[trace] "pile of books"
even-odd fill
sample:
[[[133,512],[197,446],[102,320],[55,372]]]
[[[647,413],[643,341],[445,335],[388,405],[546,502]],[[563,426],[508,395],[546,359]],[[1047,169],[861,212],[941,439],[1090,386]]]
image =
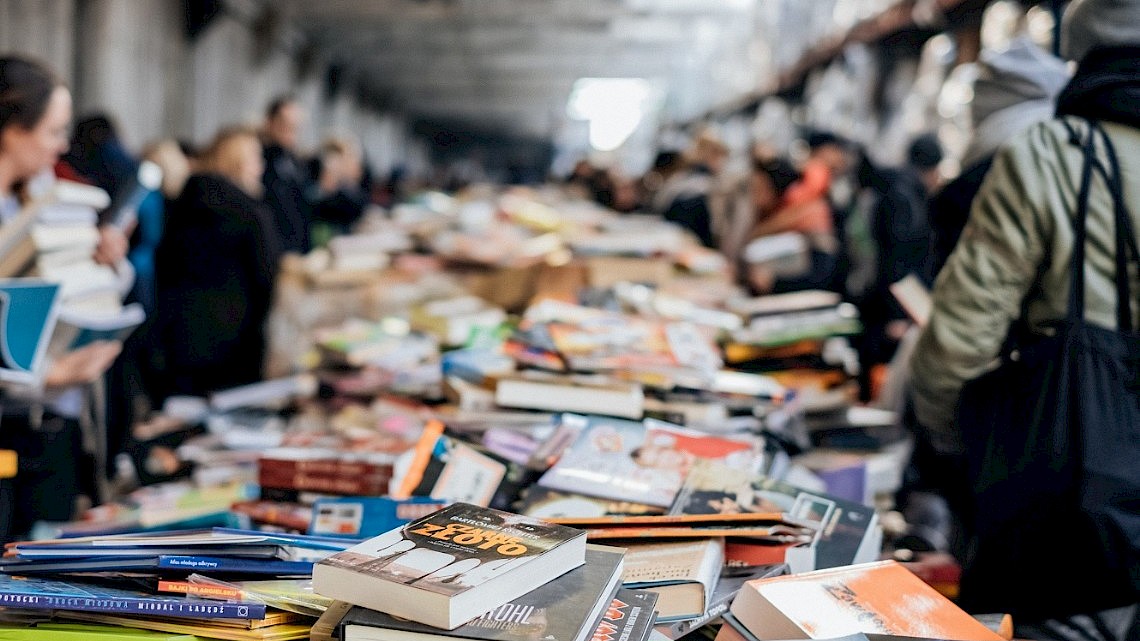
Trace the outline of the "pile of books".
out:
[[[392,639],[423,640],[448,638],[499,641],[618,639],[645,641],[651,633],[657,594],[623,587],[624,549],[588,544],[582,531],[510,513],[459,503],[320,561],[314,572],[314,590],[350,605],[342,608],[332,607],[314,627],[314,638],[335,638],[345,641]]]
[[[307,639],[313,619],[322,614],[331,601],[312,592],[311,579],[313,564],[352,545],[349,540],[216,528],[204,530],[120,534],[14,543],[7,546],[4,562],[0,563],[0,602],[6,617],[19,617],[25,622],[76,621],[221,639]]]

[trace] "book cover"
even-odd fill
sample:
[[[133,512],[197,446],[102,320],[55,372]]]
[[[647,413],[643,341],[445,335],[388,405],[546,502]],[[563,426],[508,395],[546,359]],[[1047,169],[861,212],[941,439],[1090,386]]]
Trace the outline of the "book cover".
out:
[[[225,618],[256,619],[265,617],[265,605],[260,603],[228,602],[161,596],[92,584],[28,577],[0,576],[0,606],[24,609],[43,610],[84,611],[172,616],[195,618]]]
[[[663,513],[663,508],[625,501],[607,499],[566,492],[562,492],[537,486],[532,486],[524,491],[518,504],[518,512],[530,516],[552,520],[561,517],[598,517],[606,515],[657,515]]]
[[[53,352],[80,348],[96,341],[120,341],[125,339],[147,319],[143,306],[137,303],[130,303],[114,314],[92,314],[66,306],[60,312],[56,329],[51,341]]]
[[[117,626],[189,635],[194,635],[194,639],[219,639],[229,641],[287,641],[308,639],[311,626],[307,623],[288,623],[260,628],[249,629],[216,625],[207,622],[169,618],[142,617],[90,612],[72,612],[67,614],[67,618],[77,620],[108,624]]]
[[[447,506],[448,502],[428,497],[412,497],[405,499],[395,499],[387,497],[356,497],[350,498],[340,498],[318,499],[311,510],[310,534],[340,537],[363,538],[372,537],[426,516]]]
[[[588,546],[584,565],[528,593],[489,611],[448,633],[450,637],[491,641],[582,641],[594,631],[604,609],[608,607],[620,581],[623,553],[622,549],[599,546]],[[439,629],[356,606],[342,620],[342,641],[368,641],[374,639],[389,641],[406,641],[438,639]]]
[[[0,573],[8,575],[32,575],[101,572],[144,572],[152,574],[185,574],[204,571],[214,573],[283,576],[301,576],[312,574],[313,563],[306,561],[286,561],[271,559],[236,558],[193,556],[142,556],[138,557],[118,557],[47,559],[12,561],[0,563]]]
[[[759,639],[799,639],[832,638],[857,633],[882,634],[967,641],[998,641],[1002,638],[959,608],[897,562],[885,561],[747,582],[730,608],[733,615]]]
[[[718,459],[729,467],[751,469],[757,464],[758,448],[755,443],[710,435],[673,426],[657,421],[636,422],[599,417],[583,417],[568,415],[562,421],[583,423],[583,428],[574,444],[549,471],[542,476],[538,483],[545,488],[661,507],[669,507],[693,465],[700,459]]]
[[[502,604],[584,563],[585,533],[571,528],[465,503],[458,503],[325,559],[314,568],[314,588],[322,595],[451,630],[488,609]]]
[[[69,623],[58,623],[45,621],[37,624],[33,627],[15,624],[0,624],[0,641],[198,641],[195,637],[189,635],[125,629],[121,627],[97,624]]]
[[[0,380],[28,384],[33,383],[39,375],[45,353],[56,323],[59,289],[58,285],[34,279],[0,279]]]
[[[878,518],[873,508],[824,494],[810,492],[773,479],[739,470],[710,461],[699,461],[692,469],[668,513],[676,515],[771,513],[783,513],[798,523],[809,525],[816,531],[810,545],[814,564],[799,571],[843,566],[863,561],[866,550],[878,535]]]
[[[644,590],[629,589],[624,587],[617,592],[592,635],[590,641],[646,641],[652,633],[655,620],[655,607],[659,597],[656,593]]]
[[[724,558],[724,540],[717,538],[692,541],[629,544],[622,581],[624,586],[649,590],[657,593],[659,597],[657,608],[659,621],[670,621],[698,617],[706,611],[708,602],[718,581]]]

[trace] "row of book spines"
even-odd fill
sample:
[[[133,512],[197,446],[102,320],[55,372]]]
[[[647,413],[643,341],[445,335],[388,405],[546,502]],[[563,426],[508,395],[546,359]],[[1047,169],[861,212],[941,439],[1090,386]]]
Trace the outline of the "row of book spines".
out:
[[[362,476],[390,478],[393,474],[393,464],[329,459],[299,460],[262,458],[258,460],[259,472],[268,472],[276,474],[303,474],[349,476]]]

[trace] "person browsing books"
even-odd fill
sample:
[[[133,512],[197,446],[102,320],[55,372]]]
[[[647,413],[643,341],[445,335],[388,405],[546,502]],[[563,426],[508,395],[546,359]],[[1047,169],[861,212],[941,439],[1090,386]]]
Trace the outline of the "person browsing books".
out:
[[[25,533],[36,520],[68,520],[83,481],[80,469],[84,455],[79,425],[74,416],[63,416],[49,408],[51,399],[69,388],[90,383],[101,377],[120,352],[118,342],[97,342],[61,356],[46,366],[41,385],[34,389],[25,386],[0,388],[0,448],[17,452],[18,466],[16,477],[0,481],[0,542]],[[0,229],[11,222],[31,200],[31,183],[52,180],[51,168],[68,148],[67,136],[72,112],[71,94],[55,74],[42,63],[22,57],[0,57]]]

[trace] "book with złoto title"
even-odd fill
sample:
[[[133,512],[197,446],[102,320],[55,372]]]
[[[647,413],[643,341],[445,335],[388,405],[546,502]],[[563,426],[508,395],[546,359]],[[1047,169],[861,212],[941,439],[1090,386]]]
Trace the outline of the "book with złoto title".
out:
[[[448,633],[449,637],[482,641],[530,641],[537,638],[553,641],[586,641],[597,626],[619,586],[624,553],[623,549],[601,546],[588,546],[584,565],[524,595],[487,612]],[[428,626],[355,606],[342,620],[342,641],[437,641],[440,637],[440,630]]]
[[[585,563],[585,532],[467,503],[456,504],[325,559],[314,568],[314,590],[321,595],[450,630],[536,588]]]

